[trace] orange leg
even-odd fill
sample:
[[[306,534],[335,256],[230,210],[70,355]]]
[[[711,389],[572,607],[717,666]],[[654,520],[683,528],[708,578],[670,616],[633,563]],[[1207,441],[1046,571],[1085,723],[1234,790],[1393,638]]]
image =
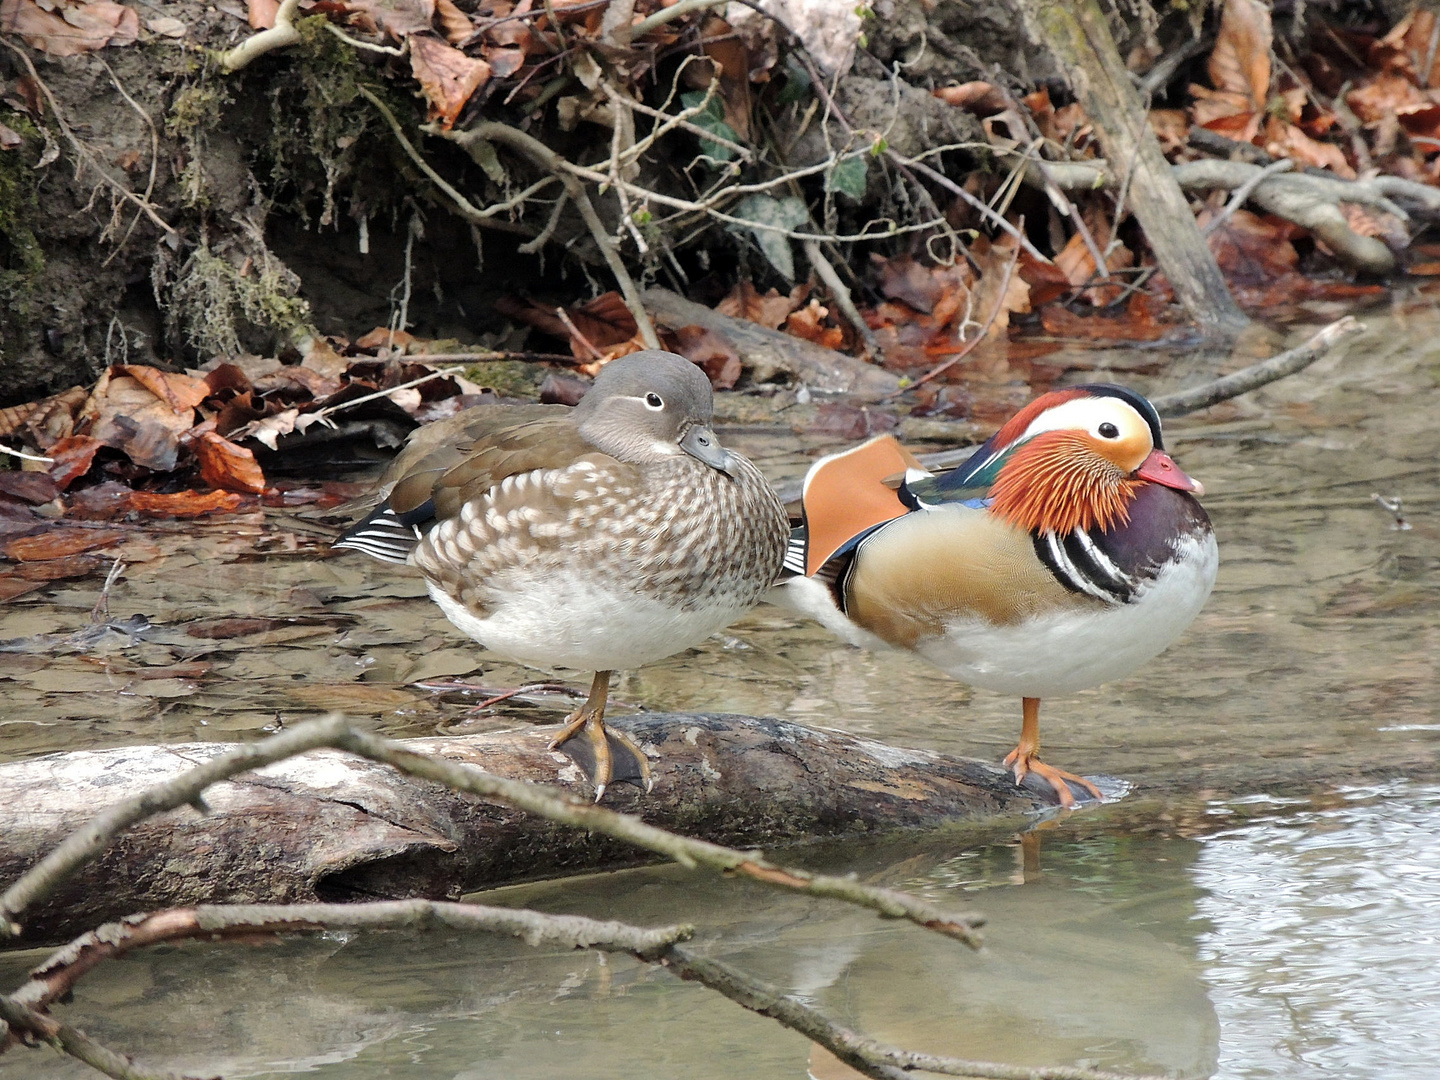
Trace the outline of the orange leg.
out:
[[[561,730],[548,746],[552,750],[561,749],[574,760],[589,777],[595,788],[595,801],[599,802],[611,781],[630,781],[650,792],[652,784],[647,758],[635,743],[621,732],[608,729],[603,722],[611,674],[608,670],[595,673],[588,699],[569,716]],[[575,738],[582,734],[586,737],[582,741]]]
[[[1082,777],[1047,765],[1039,760],[1039,718],[1040,698],[1022,698],[1023,715],[1022,732],[1018,745],[1004,760],[1003,765],[1012,768],[1017,784],[1023,781],[1028,773],[1033,772],[1048,782],[1055,791],[1062,806],[1071,807],[1075,801],[1068,782],[1076,783],[1099,800],[1103,800],[1102,794],[1094,784]]]

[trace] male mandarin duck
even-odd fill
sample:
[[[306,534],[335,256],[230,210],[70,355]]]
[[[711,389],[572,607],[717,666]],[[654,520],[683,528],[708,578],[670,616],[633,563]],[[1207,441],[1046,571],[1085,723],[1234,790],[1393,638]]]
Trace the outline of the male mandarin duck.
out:
[[[631,739],[603,724],[611,671],[642,666],[696,645],[755,605],[781,572],[790,527],[783,506],[757,468],[747,458],[723,448],[712,430],[712,387],[697,366],[675,354],[646,350],[607,363],[578,406],[481,406],[418,430],[387,473],[388,495],[378,509],[347,531],[335,545],[420,568],[431,596],[454,625],[494,652],[535,668],[577,668],[595,672],[588,700],[569,716],[550,748],[564,748],[591,777],[597,802],[614,780],[650,786],[649,761]]]
[[[1018,746],[1004,760],[1019,783],[1032,771],[1051,785],[1063,806],[1073,805],[1072,783],[1100,799],[1093,783],[1039,761],[1039,700],[1086,689],[1129,674],[1159,654],[1192,622],[1213,589],[1219,556],[1210,521],[1195,497],[1204,490],[1164,453],[1159,416],[1147,400],[1122,386],[1088,385],[1046,393],[1021,410],[954,472],[934,476],[888,435],[816,462],[807,473],[802,498],[803,522],[793,533],[784,577],[768,599],[811,616],[852,644],[909,650],[967,684],[1023,698],[1023,724]]]

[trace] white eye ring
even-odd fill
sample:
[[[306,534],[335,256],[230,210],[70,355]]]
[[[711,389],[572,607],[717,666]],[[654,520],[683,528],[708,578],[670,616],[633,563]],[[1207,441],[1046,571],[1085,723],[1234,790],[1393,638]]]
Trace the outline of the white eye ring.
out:
[[[658,411],[664,408],[665,404],[663,400],[658,394],[652,392],[645,395],[644,402],[647,408],[653,410]]]

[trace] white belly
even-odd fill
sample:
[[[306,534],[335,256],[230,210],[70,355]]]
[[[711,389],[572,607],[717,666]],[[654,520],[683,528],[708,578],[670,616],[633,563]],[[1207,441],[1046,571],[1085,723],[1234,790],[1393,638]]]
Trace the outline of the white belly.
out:
[[[587,576],[555,574],[545,589],[529,587],[522,601],[502,602],[486,617],[476,617],[434,584],[428,583],[431,597],[454,625],[498,655],[542,670],[560,667],[586,671],[634,669],[694,646],[739,617],[749,606],[714,605],[684,612],[632,592],[622,594],[606,589]]]
[[[1218,548],[1212,535],[1201,541],[1186,539],[1177,547],[1178,560],[1167,567],[1147,590],[1130,603],[1106,608],[1060,612],[1003,628],[975,618],[950,624],[943,635],[918,643],[914,651],[948,674],[969,684],[1005,694],[1042,698],[1071,693],[1126,676],[1162,652],[1191,624],[1211,592],[1218,568]]]

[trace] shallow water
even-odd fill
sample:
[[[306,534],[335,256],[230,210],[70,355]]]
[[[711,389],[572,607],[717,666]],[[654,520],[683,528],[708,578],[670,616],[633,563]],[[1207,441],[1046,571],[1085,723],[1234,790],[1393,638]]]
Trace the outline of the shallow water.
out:
[[[1302,375],[1166,430],[1177,461],[1205,484],[1223,555],[1217,594],[1183,641],[1128,680],[1046,706],[1041,725],[1048,759],[1077,771],[1123,776],[1137,791],[1120,804],[1054,821],[1025,837],[961,830],[801,852],[795,858],[981,909],[990,920],[984,954],[857,912],[662,868],[502,890],[486,899],[651,923],[695,920],[707,947],[884,1041],[964,1057],[1243,1078],[1425,1076],[1440,1058],[1440,1031],[1423,1017],[1440,1006],[1440,622],[1440,391],[1440,315],[1426,303],[1364,317],[1373,329]],[[542,953],[511,943],[393,935],[292,941],[261,950],[190,945],[130,958],[92,973],[60,1015],[154,1065],[257,1077],[312,1070],[326,1077],[804,1076],[807,1042],[698,989],[625,958]],[[109,607],[115,616],[144,612],[159,628],[138,644],[115,632],[83,650],[34,640],[87,626],[100,581],[58,584],[0,608],[0,639],[26,639],[0,654],[0,759],[92,746],[246,736],[332,708],[375,718],[393,736],[554,721],[572,703],[553,694],[502,707],[492,719],[455,726],[471,695],[417,689],[416,680],[464,677],[498,689],[536,676],[467,647],[404,574],[354,555],[329,556],[319,538],[273,518],[136,538]],[[764,608],[702,648],[618,679],[612,700],[640,707],[769,713],[960,754],[998,759],[1018,735],[1018,703],[955,684],[908,657],[851,651],[784,613]],[[794,476],[821,444],[748,432],[727,436],[779,478]],[[238,616],[312,618],[241,637],[198,638],[182,624]],[[0,1057],[1,1076],[88,1075],[45,1054]],[[1404,497],[1411,530],[1398,530],[1370,493]],[[30,954],[0,957],[0,982],[18,982]]]

